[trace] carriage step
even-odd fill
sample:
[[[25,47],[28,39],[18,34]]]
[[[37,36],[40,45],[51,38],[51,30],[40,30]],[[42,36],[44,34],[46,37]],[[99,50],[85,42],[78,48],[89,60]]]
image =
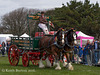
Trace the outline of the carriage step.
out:
[[[52,36],[54,35],[48,34],[43,35],[46,36]]]

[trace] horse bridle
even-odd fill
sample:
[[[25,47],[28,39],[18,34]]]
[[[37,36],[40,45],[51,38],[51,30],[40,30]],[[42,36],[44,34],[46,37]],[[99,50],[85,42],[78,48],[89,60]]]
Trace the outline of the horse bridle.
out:
[[[63,39],[64,40],[66,39],[62,38],[61,40],[60,35],[62,34],[60,33],[65,34],[65,31],[61,31],[57,36],[57,40],[54,44],[59,48],[64,48],[65,44],[65,42],[62,46],[58,44],[58,42],[61,43]]]
[[[65,38],[66,44],[67,46],[71,48],[75,47],[74,46],[74,41],[73,44],[72,42],[73,46],[70,45],[68,41],[68,37]],[[77,36],[76,32],[72,31],[75,32],[72,34],[75,34]],[[67,34],[69,31],[66,31]],[[76,40],[75,38],[74,40]],[[72,38],[71,39],[72,41]]]

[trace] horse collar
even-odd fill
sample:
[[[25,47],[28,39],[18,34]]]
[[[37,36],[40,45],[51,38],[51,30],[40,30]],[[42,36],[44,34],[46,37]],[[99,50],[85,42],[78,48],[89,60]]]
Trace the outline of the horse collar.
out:
[[[54,45],[57,45],[55,46],[61,49],[64,48],[65,44],[62,46],[58,45],[58,43],[56,42],[54,42]]]

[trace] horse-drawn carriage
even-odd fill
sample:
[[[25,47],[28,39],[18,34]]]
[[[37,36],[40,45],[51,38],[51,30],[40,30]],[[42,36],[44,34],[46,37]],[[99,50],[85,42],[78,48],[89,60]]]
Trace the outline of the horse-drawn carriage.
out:
[[[35,60],[39,60],[39,56],[40,54],[39,49],[39,45],[38,44],[40,39],[43,35],[43,32],[36,32],[35,34],[35,38],[34,36],[33,38],[29,36],[30,37],[11,37],[11,44],[12,44],[9,49],[8,56],[10,64],[14,66],[18,65],[19,59],[21,55],[22,57],[22,63],[24,67],[28,66],[29,65],[29,61],[33,61],[32,62],[35,66],[37,64],[38,66],[38,62],[35,62]],[[40,15],[39,13],[35,15],[29,14],[31,15],[27,15],[28,23],[29,26],[29,19],[36,20],[38,20]],[[51,63],[53,63],[53,59],[50,55],[49,58],[49,59]],[[49,15],[48,17],[47,15],[46,18],[49,22],[50,18]],[[44,59],[45,61],[45,51],[43,55],[44,55],[43,61]]]
[[[21,55],[22,57],[22,63],[24,67],[27,67],[29,65],[29,61],[32,61],[33,64],[37,64],[38,66],[38,62],[40,59],[39,66],[40,68],[44,67],[42,63],[42,60],[47,60],[47,64],[49,65],[49,66],[53,65],[54,60],[55,61],[57,62],[56,66],[57,65],[56,69],[61,69],[61,67],[59,65],[58,61],[57,61],[59,57],[62,52],[67,56],[67,58],[69,65],[70,70],[73,70],[73,68],[70,62],[70,59],[68,54],[66,53],[70,53],[72,54],[71,50],[69,49],[73,49],[69,47],[72,47],[73,43],[76,38],[76,37],[73,36],[74,32],[74,29],[71,29],[67,31],[65,31],[62,29],[61,29],[57,31],[55,35],[54,36],[54,31],[48,32],[53,36],[45,36],[44,37],[43,32],[37,32],[35,33],[35,37],[32,38],[31,36],[27,37],[11,37],[11,45],[8,52],[8,57],[10,64],[14,66],[18,65],[19,59]],[[38,20],[40,15],[41,14],[36,14],[38,15],[27,15],[28,25],[29,27],[29,19]],[[46,16],[46,18],[48,22],[49,25],[50,18],[49,16]],[[29,29],[29,35],[30,33],[30,27]],[[64,64],[66,67],[65,61]],[[49,62],[51,65],[48,64]],[[50,28],[49,26],[48,28]],[[47,39],[44,39],[45,38]],[[47,41],[49,42],[46,42]]]

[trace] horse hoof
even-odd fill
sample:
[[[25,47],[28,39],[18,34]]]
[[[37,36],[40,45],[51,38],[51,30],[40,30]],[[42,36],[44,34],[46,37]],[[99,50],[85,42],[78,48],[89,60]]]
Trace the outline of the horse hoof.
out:
[[[43,65],[39,66],[39,68],[46,68],[44,67],[46,66]]]
[[[73,67],[70,62],[68,65],[68,70],[72,70],[71,71],[75,69]]]
[[[66,67],[65,63],[64,65],[63,63],[63,67]]]
[[[55,70],[61,70],[61,67],[56,67]]]
[[[67,63],[63,63],[63,67],[66,67]]]
[[[72,71],[73,70],[74,70],[73,66],[72,66],[67,69]]]
[[[47,64],[46,67],[49,67],[47,68],[51,67],[51,63]]]
[[[48,68],[49,68],[52,66],[50,65],[45,66]]]

